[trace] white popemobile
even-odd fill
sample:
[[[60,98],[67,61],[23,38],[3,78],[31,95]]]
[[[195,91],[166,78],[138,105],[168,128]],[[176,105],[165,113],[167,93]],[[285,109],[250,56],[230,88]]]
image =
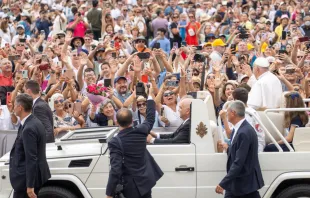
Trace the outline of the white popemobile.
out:
[[[219,198],[224,196],[215,193],[215,188],[226,174],[227,155],[217,151],[217,141],[223,138],[217,126],[212,99],[208,94],[205,100],[195,99],[192,104],[191,111],[191,135],[189,144],[148,145],[147,147],[165,174],[152,190],[154,198],[170,197],[175,198]],[[109,152],[106,144],[118,131],[118,127],[105,127],[103,128],[95,128],[83,129],[69,132],[57,142],[48,144],[46,152],[52,177],[40,191],[40,198],[104,198],[109,174]],[[265,198],[285,198],[310,197],[310,128],[296,128],[293,144],[296,152],[291,148],[291,152],[259,153],[259,158],[265,185],[260,191],[261,196]],[[266,144],[282,139],[284,134],[283,123],[283,114],[274,110],[268,110],[260,113],[264,130],[266,131]],[[9,153],[0,158],[0,198],[7,198],[12,197],[12,189],[9,179]],[[176,129],[160,128],[156,132],[172,132]],[[206,93],[201,92],[197,94],[205,99]],[[288,109],[277,109],[277,111],[284,111]]]

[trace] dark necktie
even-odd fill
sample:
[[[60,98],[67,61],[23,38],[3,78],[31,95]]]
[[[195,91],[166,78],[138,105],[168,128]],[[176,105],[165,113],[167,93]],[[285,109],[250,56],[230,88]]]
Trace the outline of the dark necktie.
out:
[[[231,135],[230,140],[230,144],[231,146],[232,142],[234,136],[235,130],[233,129]]]

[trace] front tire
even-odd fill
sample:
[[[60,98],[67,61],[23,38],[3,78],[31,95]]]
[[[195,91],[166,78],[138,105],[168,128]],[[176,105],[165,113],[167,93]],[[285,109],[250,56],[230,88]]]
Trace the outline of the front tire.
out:
[[[280,193],[276,198],[293,198],[310,197],[310,185],[306,184],[300,184],[298,185],[294,185],[285,189],[282,191]]]
[[[71,192],[71,191],[61,187],[55,186],[46,186],[48,187],[44,187],[40,190],[38,198],[78,198],[75,194]]]

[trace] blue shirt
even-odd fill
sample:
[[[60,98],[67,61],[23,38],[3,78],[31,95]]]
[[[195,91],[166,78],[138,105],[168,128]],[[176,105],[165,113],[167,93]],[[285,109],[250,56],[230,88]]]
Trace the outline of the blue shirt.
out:
[[[25,35],[27,36],[31,36],[31,32],[30,25],[29,25],[24,21],[20,21],[19,24],[23,25],[25,29]]]
[[[174,12],[175,9],[178,9],[179,11],[179,13],[183,13],[183,8],[179,6],[175,6],[177,7],[174,9],[170,6],[169,6],[165,9],[164,14],[165,12],[165,16],[169,15],[169,14]]]
[[[158,77],[157,84],[158,88],[160,88],[162,84],[163,83],[166,76],[167,71],[166,70],[165,68],[163,71],[161,71]]]
[[[44,30],[45,34],[45,38],[46,40],[48,36],[50,31],[49,27],[53,25],[50,21],[38,19],[36,22],[36,27],[40,33],[41,30]]]
[[[170,52],[170,42],[165,36],[164,39],[157,40],[157,42],[154,38],[150,44],[151,49],[153,47],[155,43],[160,43],[160,47],[168,56]]]
[[[114,96],[115,96],[123,103],[126,101],[131,94],[130,90],[129,92],[128,90],[127,93],[123,94],[118,93],[118,91],[116,90],[114,90]]]

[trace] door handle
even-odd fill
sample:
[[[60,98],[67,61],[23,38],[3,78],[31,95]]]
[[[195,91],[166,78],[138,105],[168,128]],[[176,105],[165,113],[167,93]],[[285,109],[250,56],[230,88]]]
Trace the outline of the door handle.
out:
[[[180,166],[181,167],[176,167],[175,170],[177,172],[186,171],[187,172],[191,171],[190,172],[194,171],[194,167]]]

